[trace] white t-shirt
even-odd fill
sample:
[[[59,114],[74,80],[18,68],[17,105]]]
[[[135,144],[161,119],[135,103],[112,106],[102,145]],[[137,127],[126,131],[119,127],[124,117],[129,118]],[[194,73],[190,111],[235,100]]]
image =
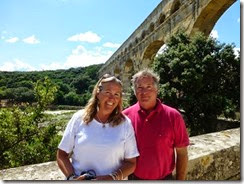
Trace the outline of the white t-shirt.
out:
[[[80,175],[81,171],[86,171],[91,169],[95,171],[97,175],[107,175],[113,172],[119,168],[122,161],[126,158],[133,158],[139,156],[138,150],[136,144],[134,132],[130,119],[127,116],[125,121],[119,125],[114,127],[105,124],[105,127],[100,123],[94,119],[87,125],[84,123],[82,118],[83,110],[79,110],[81,111],[76,112],[68,123],[66,128],[62,139],[58,147],[60,149],[68,153],[74,152],[71,157],[73,167],[76,175]]]

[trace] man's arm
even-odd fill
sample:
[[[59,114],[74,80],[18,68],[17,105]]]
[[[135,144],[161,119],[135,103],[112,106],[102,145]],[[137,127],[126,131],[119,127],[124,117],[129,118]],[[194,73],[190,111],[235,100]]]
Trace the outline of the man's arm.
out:
[[[183,147],[181,148],[176,148],[176,153],[177,157],[176,164],[176,180],[185,180],[187,172],[188,156],[188,154],[187,147]]]

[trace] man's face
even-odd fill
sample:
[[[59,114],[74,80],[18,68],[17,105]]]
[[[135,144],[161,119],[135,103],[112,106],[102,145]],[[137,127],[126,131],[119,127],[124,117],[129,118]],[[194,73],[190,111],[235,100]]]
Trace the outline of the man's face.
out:
[[[157,89],[154,83],[153,78],[149,76],[144,76],[146,77],[140,77],[137,81],[136,89],[135,89],[137,100],[138,100],[141,107],[146,110],[150,110],[154,108],[156,104],[157,93]]]

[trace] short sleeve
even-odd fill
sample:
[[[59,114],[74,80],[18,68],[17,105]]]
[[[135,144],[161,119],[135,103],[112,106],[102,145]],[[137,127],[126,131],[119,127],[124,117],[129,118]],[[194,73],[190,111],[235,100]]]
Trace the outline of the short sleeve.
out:
[[[82,117],[78,116],[78,113],[75,113],[70,120],[67,125],[65,130],[61,141],[58,147],[60,149],[66,152],[67,153],[71,153],[73,149],[74,145],[75,136],[75,132],[77,121],[81,121],[78,119]]]
[[[125,122],[126,124],[125,129],[126,127],[125,134],[125,158],[133,158],[139,156],[139,152],[138,151],[136,142],[135,135],[133,127],[131,123],[131,121],[127,116],[126,118],[126,122]]]
[[[175,147],[185,147],[189,145],[189,138],[186,128],[184,120],[180,113],[178,114],[177,115],[175,119],[174,125],[175,137]]]

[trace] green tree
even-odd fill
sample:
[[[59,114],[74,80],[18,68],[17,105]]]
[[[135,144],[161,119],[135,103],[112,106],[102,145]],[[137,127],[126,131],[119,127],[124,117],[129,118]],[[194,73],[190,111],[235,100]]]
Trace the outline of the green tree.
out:
[[[159,95],[165,103],[183,110],[185,111],[185,116],[192,135],[203,133],[210,132],[211,122],[221,115],[223,115],[227,118],[235,118],[235,112],[240,111],[240,57],[234,54],[234,44],[221,44],[211,37],[207,38],[203,34],[199,33],[191,38],[183,32],[179,32],[171,38],[164,52],[160,56],[156,58],[153,64],[153,68],[160,76],[160,90]]]
[[[75,93],[75,92],[72,91],[70,92],[64,96],[66,105],[81,105],[81,100],[80,96]]]
[[[81,75],[74,79],[71,85],[76,89],[76,93],[79,94],[85,93],[83,92],[86,91],[91,83],[91,79],[88,75],[84,74]]]
[[[45,124],[46,117],[43,113],[44,109],[54,100],[54,95],[56,91],[56,87],[47,77],[42,81],[38,81],[35,85],[35,93],[38,101],[36,105],[32,105],[26,104],[25,108],[21,110],[18,106],[14,106],[10,108],[1,108],[0,111],[0,161],[0,169],[12,167],[49,161],[55,159],[57,145],[61,138],[58,134],[58,130],[55,124]]]

